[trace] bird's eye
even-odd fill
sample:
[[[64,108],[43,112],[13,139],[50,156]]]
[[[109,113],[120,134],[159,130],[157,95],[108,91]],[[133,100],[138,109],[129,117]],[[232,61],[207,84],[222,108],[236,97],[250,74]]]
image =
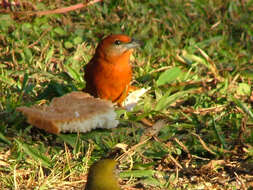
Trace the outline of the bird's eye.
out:
[[[116,45],[120,45],[121,43],[121,41],[119,40],[117,40],[113,43]]]

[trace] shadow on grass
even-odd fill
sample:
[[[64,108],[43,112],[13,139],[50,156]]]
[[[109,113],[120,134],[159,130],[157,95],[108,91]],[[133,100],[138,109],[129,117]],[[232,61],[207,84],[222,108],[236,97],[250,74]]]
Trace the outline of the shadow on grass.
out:
[[[51,100],[55,97],[59,97],[65,94],[73,91],[77,91],[78,90],[74,85],[73,83],[67,83],[67,84],[56,82],[58,81],[52,81],[48,82],[45,82],[41,84],[43,90],[40,92],[36,99],[39,100],[45,99],[46,100]]]

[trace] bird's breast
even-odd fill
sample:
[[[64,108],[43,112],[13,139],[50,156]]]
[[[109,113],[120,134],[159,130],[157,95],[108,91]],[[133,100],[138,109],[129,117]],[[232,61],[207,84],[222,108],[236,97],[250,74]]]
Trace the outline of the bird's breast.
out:
[[[121,62],[110,64],[112,63],[108,63],[100,64],[100,66],[97,70],[97,72],[94,77],[95,77],[95,81],[94,81],[96,86],[98,95],[102,98],[109,99],[113,101],[119,97],[130,83],[132,76],[132,70],[129,61],[125,62]]]

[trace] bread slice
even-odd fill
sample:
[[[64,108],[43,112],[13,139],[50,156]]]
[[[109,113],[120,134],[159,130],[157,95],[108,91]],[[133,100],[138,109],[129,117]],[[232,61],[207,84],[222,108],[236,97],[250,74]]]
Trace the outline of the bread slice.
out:
[[[129,93],[125,100],[123,101],[122,105],[126,110],[131,111],[132,111],[134,107],[135,107],[142,96],[149,90],[150,90],[150,86],[149,88],[143,88],[135,90]]]
[[[113,105],[111,102],[97,98],[95,98],[86,93],[80,92],[72,92],[70,93],[58,98],[54,98],[49,105],[42,106],[22,107],[17,108],[17,110],[23,113],[27,118],[28,122],[38,128],[43,129],[47,132],[57,134],[61,132],[84,132],[84,133],[96,128],[108,128],[106,129],[117,127],[118,123],[116,119],[116,114],[114,111]]]

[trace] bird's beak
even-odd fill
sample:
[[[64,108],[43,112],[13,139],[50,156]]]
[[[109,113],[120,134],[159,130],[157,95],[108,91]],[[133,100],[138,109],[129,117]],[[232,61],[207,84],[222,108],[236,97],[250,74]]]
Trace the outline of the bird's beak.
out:
[[[127,50],[132,49],[139,47],[141,44],[141,42],[137,40],[133,39],[131,41],[125,44],[126,49],[129,49]]]

